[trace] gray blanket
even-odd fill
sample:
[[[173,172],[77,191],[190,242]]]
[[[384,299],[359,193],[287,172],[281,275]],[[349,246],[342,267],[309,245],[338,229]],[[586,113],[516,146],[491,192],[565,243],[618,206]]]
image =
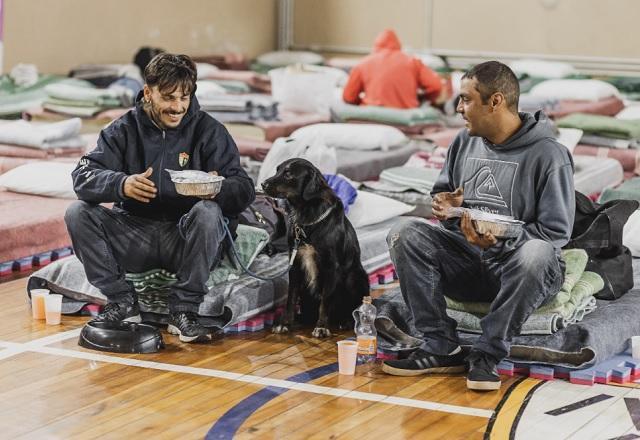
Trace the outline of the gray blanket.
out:
[[[213,286],[205,296],[198,312],[204,325],[222,328],[245,320],[262,312],[272,310],[276,305],[283,304],[286,300],[288,285],[288,273],[270,281],[262,281],[243,275],[236,279]],[[84,270],[78,259],[74,256],[57,261],[35,272],[29,279],[28,290],[44,286],[54,292],[65,295],[63,303],[63,313],[76,313],[87,303],[106,304],[106,298],[94,287],[88,283]],[[166,288],[153,291],[144,291],[145,299],[140,300],[141,311],[144,320],[162,323],[166,321],[166,299],[168,292]],[[273,276],[285,270],[288,263],[287,255],[279,254],[270,258],[265,255],[258,256],[251,266],[251,270],[259,275],[266,277]]]
[[[630,336],[640,335],[640,259],[633,260],[635,286],[632,290],[616,301],[606,301],[598,300],[596,309],[580,322],[570,325],[551,335],[538,335],[518,336],[513,339],[509,359],[517,362],[561,366],[571,369],[585,368],[610,358],[628,348]],[[378,345],[381,350],[396,352],[413,350],[421,344],[421,336],[413,324],[413,318],[398,289],[392,289],[374,301],[378,311],[376,326],[379,332]],[[459,333],[462,345],[470,345],[479,336],[466,333]]]

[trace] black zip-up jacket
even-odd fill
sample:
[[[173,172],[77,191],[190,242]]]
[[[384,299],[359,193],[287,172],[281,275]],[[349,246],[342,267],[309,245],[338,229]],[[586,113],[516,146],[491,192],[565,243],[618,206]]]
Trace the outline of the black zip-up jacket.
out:
[[[72,174],[75,192],[80,200],[95,203],[115,202],[115,206],[137,216],[158,220],[175,221],[190,210],[201,198],[178,195],[166,169],[216,171],[225,178],[220,193],[214,198],[233,227],[237,224],[236,218],[255,198],[254,184],[239,163],[239,154],[235,143],[224,126],[201,110],[196,98],[192,95],[190,106],[177,129],[162,130],[153,123],[142,107],[141,93],[138,97],[136,107],[101,131],[96,148],[82,158]],[[142,173],[149,167],[153,167],[153,172],[149,179],[156,184],[157,196],[148,203],[142,203],[124,196],[123,189],[124,181],[129,175]]]

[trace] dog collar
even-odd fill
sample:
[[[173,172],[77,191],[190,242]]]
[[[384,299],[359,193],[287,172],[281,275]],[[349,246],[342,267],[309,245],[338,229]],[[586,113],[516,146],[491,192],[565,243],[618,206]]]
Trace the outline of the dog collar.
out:
[[[330,206],[323,214],[314,221],[310,223],[297,223],[297,216],[292,212],[290,217],[290,221],[293,227],[294,233],[294,246],[291,252],[289,263],[289,266],[292,266],[298,251],[299,246],[301,241],[307,238],[307,236],[303,228],[315,225],[323,221],[330,214],[334,207],[335,206]]]
[[[292,223],[299,226],[304,227],[312,226],[317,224],[321,222],[328,217],[328,216],[331,212],[333,210],[334,206],[330,206],[327,210],[320,215],[317,219],[312,222],[308,223],[302,223],[297,221],[297,217],[294,212],[293,214],[292,212]]]

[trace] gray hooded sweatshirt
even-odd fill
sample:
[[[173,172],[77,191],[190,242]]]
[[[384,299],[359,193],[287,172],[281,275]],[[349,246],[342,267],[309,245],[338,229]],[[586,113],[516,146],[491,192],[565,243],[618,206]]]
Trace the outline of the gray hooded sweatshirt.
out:
[[[485,251],[491,256],[507,255],[528,240],[540,239],[551,243],[557,251],[569,241],[573,226],[575,211],[575,200],[572,159],[568,149],[554,140],[554,130],[551,122],[541,111],[535,114],[519,113],[523,124],[517,132],[503,144],[495,145],[483,138],[472,136],[464,129],[458,134],[451,145],[442,171],[432,190],[432,195],[441,192],[451,192],[462,185],[464,189],[463,206],[498,214],[511,216],[526,223],[519,237],[503,240]],[[446,228],[460,231],[459,219],[442,222]]]

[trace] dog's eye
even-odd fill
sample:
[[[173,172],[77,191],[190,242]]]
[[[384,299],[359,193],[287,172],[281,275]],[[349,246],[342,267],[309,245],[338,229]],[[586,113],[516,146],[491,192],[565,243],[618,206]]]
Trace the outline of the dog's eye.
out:
[[[293,179],[293,175],[288,171],[285,171],[283,175],[285,179],[289,180]]]

